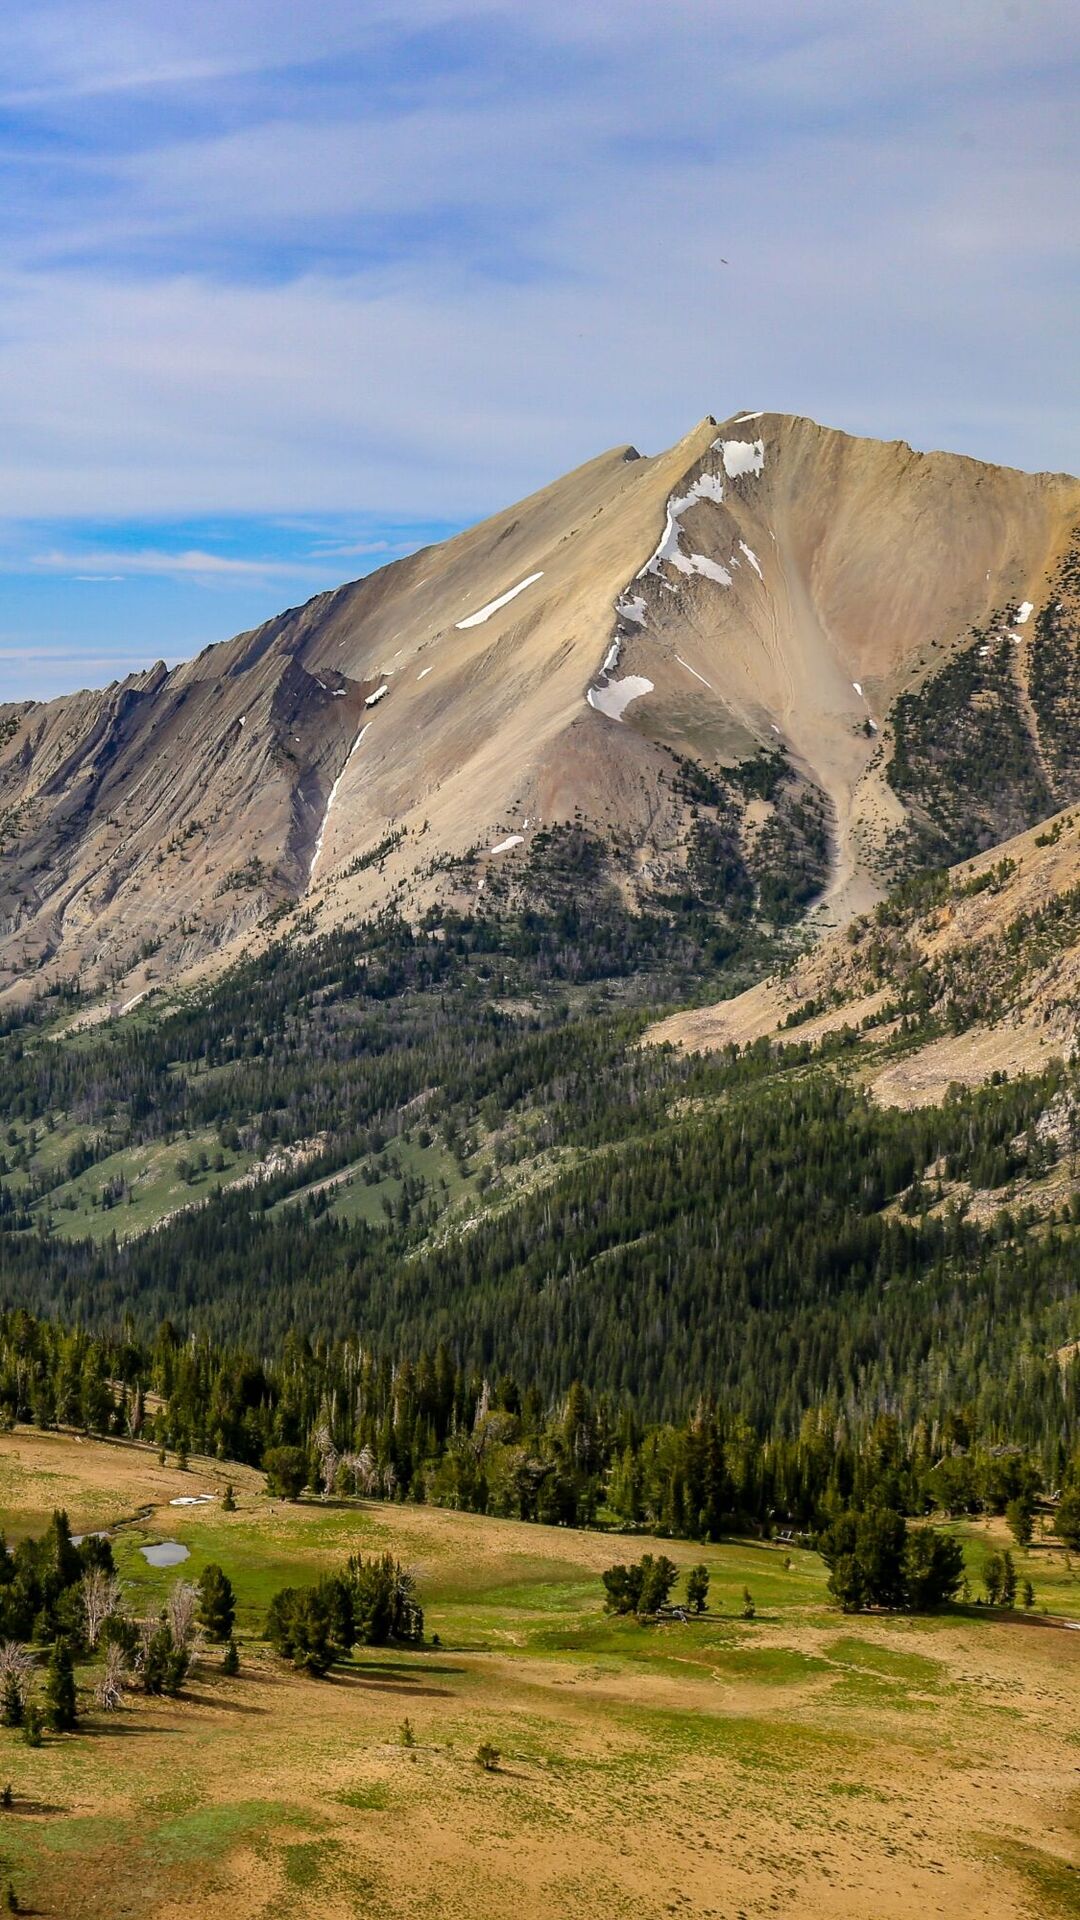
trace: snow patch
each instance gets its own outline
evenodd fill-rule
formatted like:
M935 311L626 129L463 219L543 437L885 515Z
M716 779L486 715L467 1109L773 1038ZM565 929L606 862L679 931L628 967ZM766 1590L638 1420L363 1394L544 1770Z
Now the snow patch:
M1025 625L1033 610L1033 603L1024 600L1021 604L1016 616L1016 625Z
M623 619L637 625L644 625L646 620L646 603L644 597L639 595L628 597L624 595L616 603L616 613Z
M590 706L614 720L621 722L625 710L631 702L654 690L653 682L644 677L631 675L620 681L614 681L602 688L589 688L586 698Z
M191 1495L172 1498L169 1502L170 1507L194 1507L210 1503L215 1496L208 1494L195 1496Z
M346 689L333 689L332 692L331 697L338 698L346 697Z
M512 834L489 850L492 855L503 853L522 843L523 839L523 834Z
M366 697L364 704L366 708L372 708L382 700L387 694L389 690L387 684L383 682L371 695Z
M617 638L609 648L601 670L602 674L607 675L611 673L618 664L621 648L621 641Z
M679 664L708 688L712 690L711 684L702 675L680 656L676 654L675 657Z
M739 545L742 552L758 574L759 578L763 578L762 568L756 555L744 541L740 540Z
M743 424L756 419L763 417L761 409L757 411L747 412L735 418L732 424Z
M705 556L697 553L692 553L689 557L689 564L685 563L684 556L679 555L674 562L680 571L700 574L725 586L732 585L732 577L727 568Z
M240 716L238 721L239 727L244 727L246 724L246 716Z
M542 570L532 574L492 601L463 620L455 623L458 630L472 628L487 621L490 617L536 581L543 577Z
M309 886L322 851L326 830L342 779L346 770L371 723L368 722L361 728L356 737L339 774L331 787L326 808L317 838L309 870Z
M851 684L859 697L863 698L863 689L861 684L854 680Z
M681 518L699 499L708 499L717 504L722 503L724 495L722 479L718 474L702 473L692 484L685 496L670 496L667 503L665 526L661 539L649 560L637 575L639 579L648 574L658 574L663 564L669 564L685 575L700 573L725 585L731 585L731 577L726 569L700 555L685 555L681 549Z
M417 677L418 682L423 680L432 670L432 666L428 666L421 670Z
M720 439L712 444L721 450L725 472L731 478L749 474L759 474L764 468L764 444L762 438L752 442Z

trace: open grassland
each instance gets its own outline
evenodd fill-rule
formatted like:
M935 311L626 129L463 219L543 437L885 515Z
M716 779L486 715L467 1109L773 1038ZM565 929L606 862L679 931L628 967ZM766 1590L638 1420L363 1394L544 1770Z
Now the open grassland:
M28 1909L73 1920L309 1915L334 1920L504 1920L504 1916L842 1916L844 1920L1079 1915L1080 1635L1039 1612L1021 1621L970 1608L937 1619L845 1618L828 1605L822 1565L813 1553L750 1542L668 1548L682 1567L704 1557L712 1573L712 1610L706 1621L644 1628L603 1615L599 1572L654 1543L418 1508L271 1500L254 1472L197 1459L183 1474L144 1448L20 1430L0 1438L0 1516L10 1538L39 1530L55 1505L66 1505L76 1530L114 1526L116 1559L136 1610L159 1601L178 1572L195 1579L210 1559L224 1565L238 1592L242 1672L226 1679L217 1652L204 1656L177 1701L138 1699L111 1718L88 1708L79 1731L31 1750L12 1732L0 1731L0 1781L11 1778L16 1806L0 1814L0 1884L11 1878ZM286 1669L257 1639L270 1593L338 1564L347 1552L389 1549L418 1573L432 1645L419 1652L361 1652L322 1682ZM1052 1614L1080 1618L1080 1584L1060 1553L1041 1543L1020 1560ZM173 1573L151 1571L138 1548L164 1538L187 1545L191 1557ZM973 1580L1000 1533L996 1523L964 1529ZM232 1479L239 1507L170 1508L170 1499L220 1489ZM473 1757L482 1741L501 1749L499 1770L487 1774ZM752 1622L739 1617L744 1586L757 1604Z

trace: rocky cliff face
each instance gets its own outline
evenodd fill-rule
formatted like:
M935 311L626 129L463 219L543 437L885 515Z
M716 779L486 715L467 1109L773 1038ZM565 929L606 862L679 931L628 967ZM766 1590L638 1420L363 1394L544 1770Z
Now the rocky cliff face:
M972 854L1080 795L1080 624L1077 617L1079 485L1067 476L1029 475L839 434L791 417L746 413L720 425L710 419L655 459L618 448L470 532L294 610L171 671L160 665L100 692L0 708L0 994L31 991L53 979L114 984L121 1005L146 985L285 929L301 936L391 904L411 915L439 901L511 898L549 885L552 835L572 828L633 903L662 901L673 884L696 893L711 912L776 921L813 909L827 923L868 905L905 865Z

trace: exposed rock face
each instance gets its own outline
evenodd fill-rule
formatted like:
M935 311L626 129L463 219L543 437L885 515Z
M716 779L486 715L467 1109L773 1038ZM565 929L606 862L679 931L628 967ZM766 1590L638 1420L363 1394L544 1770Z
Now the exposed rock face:
M624 891L640 900L682 872L707 831L751 892L787 860L801 876L793 902L820 890L826 923L869 903L922 836L965 854L1073 799L1080 784L1071 720L1080 701L1075 549L1080 487L1068 476L1028 475L830 432L806 420L766 414L703 422L674 448L652 459L617 448L486 523L167 670L160 664L105 691L0 708L0 995L73 976L129 992L261 937L275 908L277 928L323 929L392 901L407 912L527 873L536 832L575 822L597 836ZM784 749L780 778L725 783L724 772ZM965 790L964 765L998 762L1008 742L1002 805L983 766L974 798ZM706 770L705 784L687 786L686 762Z

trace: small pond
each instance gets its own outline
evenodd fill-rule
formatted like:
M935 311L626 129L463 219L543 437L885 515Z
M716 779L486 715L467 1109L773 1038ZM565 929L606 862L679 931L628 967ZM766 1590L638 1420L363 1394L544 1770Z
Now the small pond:
M141 1546L139 1550L151 1566L160 1569L166 1569L180 1564L189 1557L189 1549L180 1543L173 1541L167 1541Z

